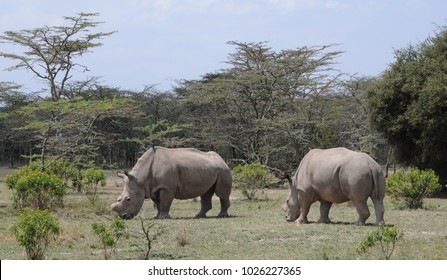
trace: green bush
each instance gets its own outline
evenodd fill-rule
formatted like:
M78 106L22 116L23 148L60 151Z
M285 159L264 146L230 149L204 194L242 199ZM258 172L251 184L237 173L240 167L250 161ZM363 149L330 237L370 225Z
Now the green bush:
M36 162L32 162L22 167L18 170L6 176L6 186L10 189L14 189L17 182L20 178L29 174L40 170L40 164Z
M356 251L360 254L366 253L369 248L376 246L377 243L380 243L380 250L386 260L389 260L395 249L397 241L403 238L404 232L396 226L393 226L383 225L367 233L365 237L361 239L356 248Z
M102 169L90 168L85 171L83 178L84 185L85 184L91 184L97 186L100 184L101 186L105 186L106 184L106 180L105 175Z
M441 190L441 186L439 183L439 179L433 170L425 170L411 169L406 174L401 168L387 178L387 192L391 197L391 202L396 205L403 204L406 208L417 209L423 207L423 199Z
M107 261L111 256L114 251L115 251L118 241L123 237L127 238L129 236L126 232L127 227L123 219L117 218L113 220L110 226L106 226L105 224L101 223L94 222L92 225L93 232L99 237L99 240L104 251L104 257Z
M72 161L66 158L60 158L56 160L48 159L51 163L45 170L46 174L47 173L56 175L65 181L63 182L67 184L71 181L71 187L77 191L77 192L81 192L83 184L83 174L80 169L75 166Z
M14 207L21 209L27 207L42 209L47 209L56 206L63 206L63 197L65 193L66 186L60 178L54 175L32 170L25 168L24 170L20 170L15 174L8 176L7 181L8 187L13 190Z
M48 159L52 162L45 170L46 173L51 174L57 175L59 177L64 180L65 183L67 183L74 180L79 176L80 170L76 168L72 161L66 158L60 158L56 160L54 160Z
M262 189L268 184L269 180L269 169L259 163L251 163L253 164L241 165L237 165L233 170L233 176L237 186L245 197L250 200L257 198L257 192Z
M34 210L27 208L20 213L17 221L14 223L13 228L16 239L21 246L25 247L26 252L28 259L35 260L44 259L47 248L51 241L56 239L61 232L61 229L58 220L46 210Z
M102 169L90 168L85 171L82 182L84 186L85 192L90 202L94 205L97 203L99 198L98 193L98 187L100 184L103 188L106 184L106 178L104 173Z

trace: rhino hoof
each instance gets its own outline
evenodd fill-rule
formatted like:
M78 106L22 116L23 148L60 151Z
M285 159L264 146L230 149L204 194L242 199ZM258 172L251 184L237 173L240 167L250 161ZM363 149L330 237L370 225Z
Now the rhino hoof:
M320 219L319 218L318 223L330 224L332 222L328 219Z
M218 216L220 218L225 218L229 217L228 213L219 213Z
M153 219L170 219L170 215L160 215L158 214L154 216Z

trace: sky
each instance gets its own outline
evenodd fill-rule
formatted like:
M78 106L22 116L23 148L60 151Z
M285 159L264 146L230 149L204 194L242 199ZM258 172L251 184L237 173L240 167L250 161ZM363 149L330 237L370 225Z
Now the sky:
M40 0L0 0L0 32L12 31L64 24L63 16L74 16L81 12L100 13L95 20L103 22L93 32L118 31L101 41L103 45L86 54L77 61L91 69L87 74L79 72L76 77L81 80L97 75L102 85L138 91L147 86L155 86L160 90L169 90L181 80L200 79L203 75L230 67L226 62L229 54L236 50L227 41L254 42L264 42L275 51L302 47L337 44L331 49L345 52L336 59L336 68L350 75L365 76L378 76L394 61L394 51L423 41L447 24L447 1L443 0L234 0L69 0L60 1ZM24 92L33 91L46 87L33 74L24 70L16 71L2 71L15 63L0 57L0 82L13 82L23 85ZM0 51L15 52L16 47L0 43Z

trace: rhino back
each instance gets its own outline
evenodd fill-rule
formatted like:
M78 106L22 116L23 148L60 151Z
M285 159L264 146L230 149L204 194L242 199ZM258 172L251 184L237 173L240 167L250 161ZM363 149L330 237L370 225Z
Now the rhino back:
M222 174L228 174L229 168L220 156L213 152L203 152L198 150L185 148L186 149L176 149L158 148L156 154L152 167L153 185L162 185L171 189L175 194L175 198L180 199L187 199L196 197L201 195L214 185L218 177Z

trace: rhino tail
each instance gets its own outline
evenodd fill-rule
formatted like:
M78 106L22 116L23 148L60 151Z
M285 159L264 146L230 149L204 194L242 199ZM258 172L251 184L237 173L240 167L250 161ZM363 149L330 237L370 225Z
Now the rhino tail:
M377 165L378 164L372 165L370 163L370 168L373 182L373 186L372 194L373 198L378 199L383 199L384 195L385 187L386 182L383 175L383 170L382 172L381 167Z

